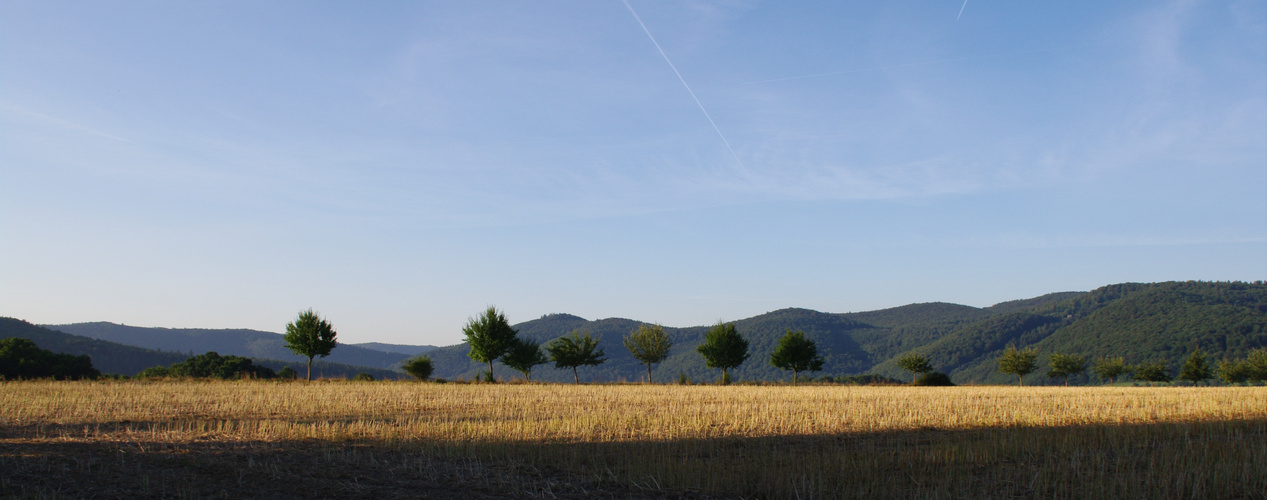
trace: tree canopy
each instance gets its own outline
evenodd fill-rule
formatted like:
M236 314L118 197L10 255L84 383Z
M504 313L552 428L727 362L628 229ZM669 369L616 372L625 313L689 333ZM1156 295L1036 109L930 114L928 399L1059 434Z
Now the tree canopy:
M1214 375L1213 374L1205 354L1199 348L1189 356L1180 370L1179 379L1191 382L1195 384L1210 378Z
M1023 377L1036 369L1037 352L1035 348L1030 348L1022 350L1017 349L1014 345L1009 345L998 360L999 371L1003 373L1018 375L1019 385L1023 385Z
M412 358L406 360L402 366L404 371L418 380L425 381L430 378L433 371L433 364L430 357L425 355Z
M502 362L509 367L522 373L527 381L531 382L531 371L536 366L548 363L550 360L545 354L538 343L531 340L517 338L507 353L503 355Z
M927 357L918 354L910 353L899 358L896 362L900 368L911 373L916 377L924 373L928 373L933 371L933 367Z
M722 372L722 383L727 383L729 379L727 370L740 366L749 356L749 343L737 331L733 323L719 322L709 329L705 336L703 343L697 347L697 351L701 354L708 368L720 368Z
M547 349L557 368L571 368L574 373L574 381L579 384L579 375L577 370L578 366L596 366L606 361L604 350L598 347L598 340L594 339L587 330L583 334L578 330L574 330L570 336L565 336L555 339L549 343Z
M329 323L310 308L300 313L295 321L287 324L284 339L286 347L297 354L308 358L307 371L307 380L311 380L312 361L315 356L326 357L337 345L336 337L337 333Z
M475 361L488 364L488 379L493 381L493 362L502 357L513 345L516 339L516 330L512 328L504 314L493 306L489 306L481 315L469 319L463 330L467 342L470 346L469 357Z
M793 371L793 384L797 384L799 371L818 371L822 369L824 360L818 355L816 343L806 338L804 332L787 330L785 334L780 340L770 359L770 364L780 369Z
M623 342L634 358L646 365L647 371L647 382L651 383L651 364L663 361L667 356L673 344L665 332L663 327L657 324L653 325L642 324L633 332L624 338Z
M1152 382L1170 382L1172 378L1164 361L1150 361L1138 363L1134 367L1133 376L1136 380Z
M1069 354L1053 353L1050 357L1049 361L1050 369L1047 373L1047 377L1063 379L1067 387L1069 376L1081 374L1086 370L1086 358L1079 356Z
M1098 358L1092 370L1098 377L1102 378L1109 379L1110 383L1114 383L1117 377L1130 374L1131 368L1125 363L1124 358L1120 356L1114 357L1106 357Z

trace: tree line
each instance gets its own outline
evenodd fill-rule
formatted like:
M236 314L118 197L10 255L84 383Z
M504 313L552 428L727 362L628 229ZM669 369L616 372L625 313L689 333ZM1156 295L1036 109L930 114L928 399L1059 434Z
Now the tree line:
M469 349L468 356L474 361L488 364L488 371L482 372L479 379L494 383L493 363L497 361L523 374L525 380L531 381L532 372L536 366L552 363L556 369L571 369L575 382L579 384L579 367L600 365L607 360L605 351L587 330L575 330L544 345L519 336L502 312L490 305L482 314L469 319L463 330ZM739 334L732 323L719 322L706 333L703 343L696 349L708 368L720 368L722 384L731 382L730 371L740 366L750 357L748 341ZM788 330L771 356L770 363L778 368L791 371L795 384L801 371L821 371L823 361L814 342L806 338L804 333ZM621 340L633 357L646 366L646 381L652 383L652 365L662 362L669 356L673 343L661 325L643 324ZM416 377L426 379L431 373L430 359L425 355L406 362L405 370Z
M530 383L534 368L553 362L555 369L570 369L579 384L579 367L600 365L608 360L604 351L587 330L575 330L544 345L518 335L503 313L490 305L483 313L469 319L463 329L471 360L489 365L479 378L494 383L493 366L498 361L522 374ZM0 377L8 379L23 378L79 379L100 377L88 357L57 354L38 348L32 341L22 338L0 339ZM1172 382L1172 372L1164 361L1148 361L1130 365L1121 357L1100 357L1092 361L1086 357L1056 352L1049 354L1047 377L1069 383L1069 378L1089 371L1112 384L1128 377L1147 382ZM166 367L146 368L139 377L260 378L295 378L297 374L288 366L276 373L268 367L254 365L249 358L207 352ZM1225 359L1213 364L1199 348L1193 351L1179 370L1176 378L1196 384L1216 377L1226 383L1267 382L1267 348L1257 348L1241 359ZM718 322L707 331L703 341L696 349L708 368L720 369L720 384L731 383L730 372L750 359L749 344L732 323ZM286 325L285 347L308 359L306 379L311 380L313 358L328 356L338 344L333 326L310 308ZM802 332L788 329L770 356L769 364L792 373L792 384L798 383L800 372L821 370L824 362L815 343ZM652 382L652 365L666 360L674 344L661 325L643 324L622 339L632 356L647 367L646 382ZM1010 344L998 358L998 372L1017 376L1021 386L1024 377L1038 369L1038 353L1035 347L1020 349ZM915 385L953 385L947 375L935 371L928 357L912 353L897 358L897 366L912 374ZM402 370L420 380L428 380L433 372L432 359L424 355L405 360Z
M1061 380L1067 387L1070 377L1083 374L1089 369L1096 376L1113 384L1119 379L1132 378L1136 380L1150 382L1172 382L1172 372L1164 361L1147 361L1132 365L1126 363L1123 357L1104 356L1092 361L1087 357L1054 352L1049 356L1047 378ZM1229 384L1267 381L1267 348L1260 348L1250 351L1245 358L1220 360L1217 364L1212 364L1205 353L1198 348L1191 353L1179 369L1177 379L1195 384L1214 378ZM1009 345L997 359L999 372L1017 376L1019 386L1024 384L1023 377L1038 369L1038 353L1036 348L1019 349L1014 345ZM907 354L896 361L898 366L918 377L934 370L927 357L916 354Z

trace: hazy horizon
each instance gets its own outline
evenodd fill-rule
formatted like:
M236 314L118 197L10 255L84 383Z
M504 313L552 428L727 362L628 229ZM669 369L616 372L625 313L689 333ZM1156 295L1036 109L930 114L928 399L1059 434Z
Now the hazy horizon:
M944 2L608 2L429 2L362 5L295 2L76 3L0 1L0 314L46 325L96 321L175 328L245 328L276 332L310 306L328 318L348 343L457 344L466 319L495 304L515 323L554 313L699 326L795 306L839 314L939 301L975 306L1126 282L1267 280L1267 3L1254 1L1015 4Z

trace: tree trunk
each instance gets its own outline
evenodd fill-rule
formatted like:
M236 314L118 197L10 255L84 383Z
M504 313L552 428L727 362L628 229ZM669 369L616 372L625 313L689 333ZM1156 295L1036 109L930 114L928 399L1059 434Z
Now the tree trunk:
M577 372L577 367L573 366L574 372L574 380L576 384L579 384L579 376Z
M307 369L307 381L311 381L311 369L313 358L313 356L309 356L308 360Z
M722 377L720 381L719 380L719 385L725 385L726 377L727 372L725 368L722 368Z
M793 383L794 387L797 383L798 379L798 371L794 370L794 378Z
M495 383L495 379L493 375L493 363L491 359L489 362L489 380Z
M1018 381L1020 386L1023 386L1023 377L1020 375L1018 375Z
M648 384L650 384L652 379L651 378L651 364L647 362L647 380Z

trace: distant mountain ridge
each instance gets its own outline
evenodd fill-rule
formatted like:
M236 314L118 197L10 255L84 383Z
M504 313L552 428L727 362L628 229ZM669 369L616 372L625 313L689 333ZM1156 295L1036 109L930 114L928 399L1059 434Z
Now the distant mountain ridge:
M981 308L941 302L914 304L874 311L835 314L791 307L732 322L750 344L750 359L731 373L737 380L785 380L789 375L767 363L778 340L787 330L802 331L817 344L826 364L821 372L806 374L842 376L871 373L908 380L910 376L895 366L895 359L909 352L928 356L937 370L947 372L959 383L1010 383L1016 379L996 372L998 354L1009 345L1038 348L1040 369L1026 378L1026 384L1043 383L1047 357L1053 352L1086 356L1124 356L1128 363L1163 360L1174 370L1193 349L1200 347L1213 360L1242 357L1251 349L1267 346L1267 284L1260 282L1196 282L1128 283L1105 286L1089 292L1058 292ZM210 350L249 357L302 360L283 348L280 334L250 330L217 330L141 328L105 323L51 326L64 332L172 351L201 353ZM591 321L571 314L551 314L513 325L521 336L543 343L579 329L598 337L609 361L597 367L581 367L582 381L640 381L646 369L622 346L622 339L643 322L619 317ZM433 359L435 377L473 379L487 366L470 361L466 343L438 348L371 343L339 346L327 360L399 372L400 361L421 352ZM665 327L674 344L666 361L653 367L653 378L663 383L684 375L694 381L713 381L720 373L706 367L696 350L709 326L679 328ZM544 365L534 369L533 380L570 382L571 372ZM497 362L494 373L503 380L520 375ZM1074 384L1086 381L1086 375L1070 379Z
M134 375L147 368L157 366L166 366L183 361L189 357L188 353L165 351L132 346L60 332L13 318L0 317L0 338L22 337L32 340L41 348L64 354L87 355L92 359L93 366L103 373L110 374ZM404 378L403 374L390 370L321 361L314 361L313 366L314 377L349 378L358 373L368 373L379 379ZM287 366L302 372L307 363L258 358L253 358L255 364L277 370ZM209 349L194 352L199 355L215 349Z
M424 353L438 348L437 346L425 345L416 345L394 344L374 342L367 343L345 344L377 351L400 354L404 354L408 356L412 356Z
M283 334L246 329L201 329L136 327L103 322L42 326L66 333L132 346L169 351L201 353L213 350L222 355L234 355L262 359L271 359L287 362L306 361L306 357L298 356L285 347ZM396 369L410 354L341 343L329 356L321 359L326 362L390 370ZM391 344L377 344L382 347ZM430 346L416 346L423 349Z

